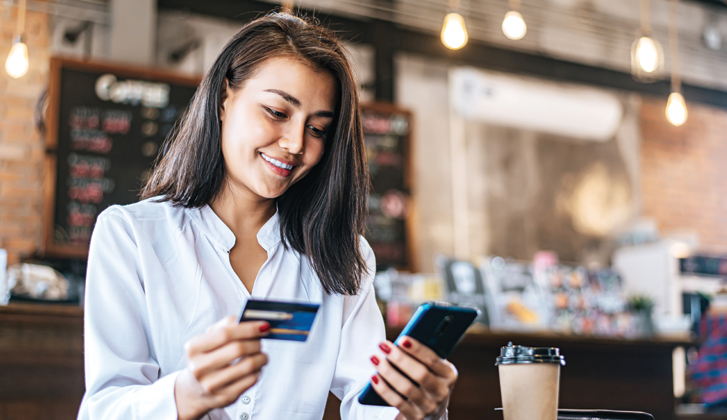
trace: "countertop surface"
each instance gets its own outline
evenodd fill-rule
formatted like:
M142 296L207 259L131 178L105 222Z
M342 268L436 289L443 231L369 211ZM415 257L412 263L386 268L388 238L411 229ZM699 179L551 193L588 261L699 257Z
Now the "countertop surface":
M559 344L588 342L595 345L624 346L643 345L673 347L692 345L694 341L687 335L658 335L651 337L630 338L589 335L580 335L547 331L515 331L491 330L485 327L475 326L468 331L461 344L471 344L501 342L506 346L508 341L512 341L517 344L527 344L524 340L536 341L538 345L544 342L552 341ZM13 302L5 306L0 305L0 322L10 322L64 324L75 324L82 325L83 309L77 306L54 304L19 303ZM387 337L396 337L402 328L398 327L387 327Z

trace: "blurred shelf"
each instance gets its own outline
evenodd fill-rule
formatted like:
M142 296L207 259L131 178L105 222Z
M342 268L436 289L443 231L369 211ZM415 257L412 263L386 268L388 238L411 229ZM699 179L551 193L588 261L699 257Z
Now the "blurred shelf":
M643 337L633 338L590 335L581 335L555 332L551 331L519 331L491 330L484 327L469 329L459 345L483 345L498 344L505 347L509 341L519 344L530 345L534 344L551 346L576 344L580 346L591 346L601 348L605 346L612 347L635 346L660 347L666 347L670 348L695 345L695 343L688 334L670 335L656 335L652 337ZM387 336L392 340L397 337L402 327L387 327Z

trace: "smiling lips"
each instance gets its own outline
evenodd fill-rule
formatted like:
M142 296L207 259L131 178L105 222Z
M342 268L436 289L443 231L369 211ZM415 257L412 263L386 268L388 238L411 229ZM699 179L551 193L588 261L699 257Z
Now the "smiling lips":
M277 174L286 177L290 175L292 170L295 166L291 164L283 162L268 156L263 153L259 153L262 157L267 163L270 168Z

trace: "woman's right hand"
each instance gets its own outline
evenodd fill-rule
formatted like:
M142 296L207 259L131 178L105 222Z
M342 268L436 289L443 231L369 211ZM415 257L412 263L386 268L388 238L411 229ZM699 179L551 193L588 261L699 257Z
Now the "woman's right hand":
M194 337L185 344L187 366L178 376L175 383L175 397L179 420L193 420L198 419L212 409L231 405L242 394L256 383L263 367L268 361L267 355L261 352L261 338L265 336L270 327L268 323L260 321L238 323L234 317L227 317L213 325L204 333Z

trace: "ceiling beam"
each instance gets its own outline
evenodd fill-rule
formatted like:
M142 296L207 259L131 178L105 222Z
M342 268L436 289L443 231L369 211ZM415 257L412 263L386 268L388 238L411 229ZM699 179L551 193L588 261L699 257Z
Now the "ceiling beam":
M558 81L590 85L662 97L666 100L671 91L671 82L667 79L653 83L642 83L635 81L629 73L552 58L547 56L504 49L479 41L471 39L465 48L455 51L447 49L441 42L438 35L425 34L408 30L399 30L399 47L400 51L438 58L457 66L471 66L509 73L531 76ZM682 90L686 100L727 109L727 92L686 83L682 83Z
M245 22L264 15L273 11L279 10L280 6L272 3L251 0L157 0L159 10L182 10L191 13ZM371 21L367 19L356 19L309 10L300 10L301 15L317 18L324 26L334 31L343 39L350 42L362 42L368 44L373 44L371 30L369 26Z
M688 1L704 4L704 5L715 6L721 8L727 8L727 0L690 0Z
M402 27L387 28L389 36L381 36L382 26L367 18L354 18L303 10L302 14L316 17L326 26L337 32L345 40L373 45L377 55L375 82L377 99L393 101L395 85L392 76L395 72L393 57L398 52L410 53L441 60L450 64L460 66L464 65L558 81L584 84L661 97L666 101L670 91L670 81L666 80L649 84L636 82L629 73L554 58L539 54L509 50L471 39L467 46L461 50L453 51L443 46L437 34L429 34ZM158 0L159 9L184 10L194 13L242 21L247 21L279 8L274 4L259 1L221 0ZM683 83L682 87L684 96L688 102L699 103L727 109L727 92L721 90ZM698 0L705 3L712 0Z

